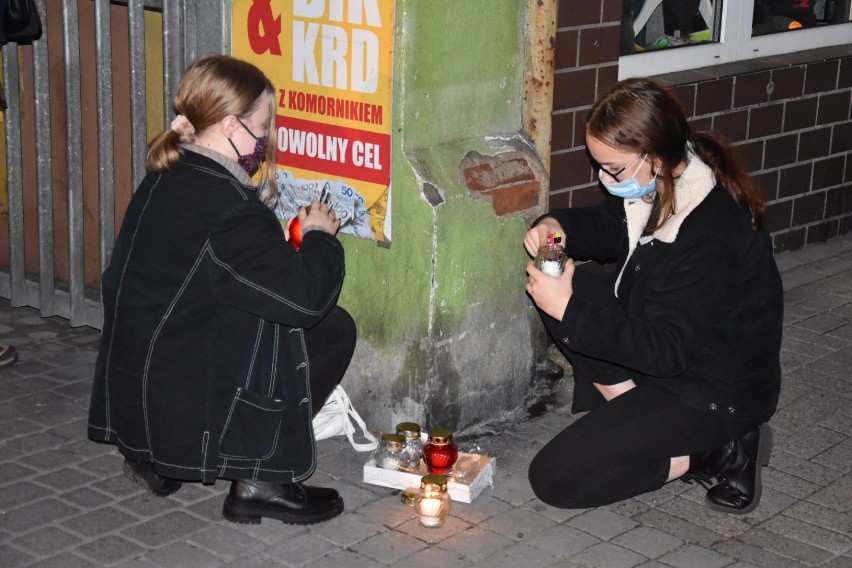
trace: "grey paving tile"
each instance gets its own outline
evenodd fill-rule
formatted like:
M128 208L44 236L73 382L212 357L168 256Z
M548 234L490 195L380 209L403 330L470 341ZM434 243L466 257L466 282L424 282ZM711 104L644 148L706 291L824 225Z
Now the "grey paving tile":
M13 540L13 544L20 549L28 551L35 555L49 555L71 547L80 543L82 538L57 527L51 526L38 528Z
M842 554L852 549L852 537L848 534L840 534L834 530L830 530L783 515L777 515L763 523L762 528L784 536L792 540L819 548L833 554Z
M824 488L807 498L807 501L819 504L831 509L842 512L849 512L852 508L852 476L847 475L833 482Z
M49 498L23 505L11 510L6 510L4 515L0 515L0 527L12 533L22 533L27 532L37 527L51 524L56 521L66 518L77 513L80 509L52 498Z
M361 515L366 518L374 520L389 528L393 528L415 517L414 508L402 506L399 495L392 495L364 505L356 510L357 514ZM348 514L344 511L344 515Z
M90 537L95 537L101 534L108 533L139 522L138 517L112 506L106 506L63 521L62 526L77 533Z
M34 557L10 546L0 543L0 557L3 561L4 568L18 568L30 563L34 560Z
M449 568L466 568L475 564L472 561L464 556L456 552L436 547L429 547L416 552L405 558L401 563L408 568L433 568L437 566Z
M351 551L384 564L391 564L428 546L423 541L405 534L397 532L385 532L372 537L351 547Z
M312 533L324 539L341 548L346 548L375 535L388 530L382 523L381 519L374 519L355 513L339 516L327 522L318 525L312 529Z
M131 526L121 532L122 534L145 545L154 546L160 546L187 536L204 528L208 525L199 518L181 511L177 511Z
M234 529L229 526L214 526L189 536L185 542L215 555L226 562L231 562L237 558L252 555L268 548L264 543Z
M264 550L262 554L277 559L288 566L301 566L323 557L334 551L335 547L315 534L309 534L305 533L288 539Z
M204 550L183 542L176 542L149 552L143 558L147 561L159 566L169 567L192 568L218 568L224 564L213 555Z
M710 549L688 544L666 554L659 559L660 562L677 568L693 568L699 566L703 568L721 568L733 564L734 560L727 556Z
M503 535L518 541L523 541L530 538L543 531L555 526L555 522L544 516L528 511L521 509L511 509L508 511L495 516L485 521L479 525L480 527Z
M629 568L640 565L649 559L625 548L612 543L604 542L592 546L573 556L571 560L579 565L591 568Z
M139 545L117 535L106 535L79 546L74 550L80 555L86 557L99 563L108 565L135 558L145 552L145 549Z
M339 568L343 567L352 568L376 568L386 566L386 563L381 563L371 558L359 554L355 552L345 550L327 556L305 565L305 568Z
M657 558L680 547L684 544L682 540L659 530L649 527L640 526L612 539L613 543L628 549L649 558Z
M94 476L73 468L63 468L46 474L32 477L33 481L63 492L74 488L86 485L98 479Z
M479 564L491 568L504 568L524 566L524 568L535 568L553 566L559 562L559 558L545 550L532 547L525 543L515 543L507 547L493 553Z
M649 526L676 537L686 542L692 543L707 547L726 539L724 535L707 528L685 520L656 509L652 509L637 516L633 519L645 526Z
M609 540L634 528L638 525L634 520L617 514L602 508L590 510L565 522L566 524L584 532L591 534L602 540Z
M100 568L100 564L81 557L74 553L68 552L63 552L27 566L30 568Z
M788 557L780 555L775 552L768 550L754 544L743 542L737 539L727 539L715 544L712 548L722 554L762 568L803 568L812 566L812 564L792 559Z
M462 520L452 516L448 516L441 527L425 527L421 525L418 519L412 519L396 527L395 531L414 537L430 545L440 542L451 536L466 531L472 526Z
M784 511L784 515L792 517L804 522L815 525L824 529L835 531L843 535L852 535L852 515L848 513L843 513L806 501L798 501Z
M478 562L498 551L514 544L514 540L506 536L487 530L476 527L472 527L462 532L455 534L436 544L439 547Z
M762 528L757 528L739 537L744 544L750 544L785 557L801 562L817 564L829 559L833 554L817 547Z
M532 536L524 542L530 546L546 550L561 558L569 558L590 547L600 543L601 539L572 527L562 525L558 525Z

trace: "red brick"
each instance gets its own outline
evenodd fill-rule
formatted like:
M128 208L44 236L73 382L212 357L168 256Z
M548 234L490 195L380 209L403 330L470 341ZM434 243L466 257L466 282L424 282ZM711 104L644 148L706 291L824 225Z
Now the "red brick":
M592 181L592 169L585 148L552 155L551 160L551 186L556 188L569 187L586 184Z
M492 204L496 214L500 216L520 211L534 207L538 204L538 197L540 189L540 183L537 181L529 181L531 182L522 183L490 191L486 195L491 198Z
M582 25L595 24L601 22L601 0L584 1L580 2L573 0L560 0L558 6L557 23L558 27L577 26Z
M829 153L830 145L831 127L825 127L813 130L805 131L800 133L798 160L800 161L818 158L825 156Z
M737 151L743 160L749 172L755 172L764 169L763 161L764 145L764 141L755 141L753 142L747 142L735 145Z
M571 207L589 207L601 204L604 200L605 194L599 183L595 183L595 184L576 189L572 193Z
M768 204L766 218L764 222L764 226L767 231L771 233L790 228L791 224L792 206L792 201L788 200L780 203Z
M584 106L591 106L595 99L595 87L596 73L594 68L556 73L554 80L554 109L566 109Z
M618 81L618 74L617 57L614 65L609 65L599 66L597 69L598 73L597 84L596 98L599 98L610 91Z
M809 162L805 164L793 165L780 170L778 189L778 197L783 198L806 193L811 189L811 180L812 166Z
M826 241L838 235L838 221L832 220L807 227L807 244L812 244Z
M535 176L526 160L518 157L509 159L499 156L487 157L477 160L479 163L463 168L463 174L467 187L474 191L485 191L499 187L524 181L534 180Z
M766 172L753 176L755 180L760 186L763 192L764 199L768 201L776 199L779 185L778 181L779 175L777 170Z
M713 117L712 128L726 137L729 141L738 142L745 140L746 138L748 123L748 111L736 111L717 115Z
M798 141L798 136L795 134L788 135L767 139L765 143L765 154L763 167L767 169L775 167L779 167L796 162L796 153Z
M848 123L834 125L833 128L831 152L833 154L852 151L852 122L846 122Z
M793 218L792 222L793 226L816 222L824 218L826 199L826 192L820 192L818 193L808 194L794 199L793 204Z
M552 114L552 140L551 145L552 151L556 151L560 150L569 149L574 146L574 112L561 112Z
M833 188L827 192L826 217L837 216L852 213L852 190L847 187Z
M843 183L844 164L845 160L844 156L836 156L827 159L817 160L813 165L813 178L811 190L817 190L839 185Z
M695 113L696 87L693 83L688 85L676 86L670 88L671 91L683 106L687 117L692 117Z
M838 82L838 88L847 88L852 87L852 57L848 57L840 60L840 70Z

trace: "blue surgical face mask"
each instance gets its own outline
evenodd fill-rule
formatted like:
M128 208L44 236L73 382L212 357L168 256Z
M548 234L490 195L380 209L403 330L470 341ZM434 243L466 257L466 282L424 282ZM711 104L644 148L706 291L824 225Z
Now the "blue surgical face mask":
M641 185L635 176L647 156L647 153L639 162L639 164L631 177L623 181L610 183L603 180L603 175L606 174L612 177L612 174L607 173L604 169L599 169L599 178L601 182L610 194L625 199L638 198L647 195L655 190L657 173L655 172L654 176L646 186Z

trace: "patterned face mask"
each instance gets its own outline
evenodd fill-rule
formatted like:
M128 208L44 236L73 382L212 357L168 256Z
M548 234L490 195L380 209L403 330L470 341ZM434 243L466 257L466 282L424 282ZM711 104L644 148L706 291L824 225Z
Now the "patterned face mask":
M256 137L247 126L237 117L238 121L252 137L256 142L253 152L242 156L230 137L228 140L238 157L238 162L243 169L251 176L255 174L266 157L267 149L267 137Z

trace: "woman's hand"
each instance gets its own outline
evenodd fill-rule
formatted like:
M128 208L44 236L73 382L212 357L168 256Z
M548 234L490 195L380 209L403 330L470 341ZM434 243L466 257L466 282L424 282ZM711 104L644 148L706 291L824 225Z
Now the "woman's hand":
M564 273L558 277L549 276L538 269L532 261L527 264L528 282L526 288L527 293L531 296L536 305L543 311L555 319L561 321L573 292L573 277L575 269L573 261L569 259L566 263Z
M547 243L548 235L551 234L560 233L564 236L565 232L559 223L553 217L545 217L535 226L529 230L524 239L524 246L526 250L531 257L535 257L539 248Z
M334 235L339 231L340 221L337 217L334 211L328 204L322 203L315 199L308 206L301 208L298 213L299 220L304 234L311 230L319 229Z

